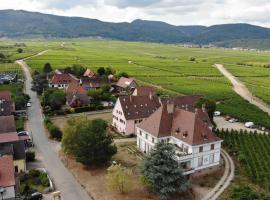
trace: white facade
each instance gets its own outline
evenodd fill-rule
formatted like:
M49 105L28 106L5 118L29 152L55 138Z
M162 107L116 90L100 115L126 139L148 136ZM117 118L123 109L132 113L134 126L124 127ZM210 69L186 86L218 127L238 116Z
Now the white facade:
M203 169L214 166L219 165L220 162L221 144L222 141L218 141L195 146L186 143L172 136L167 137L157 138L137 127L136 126L137 142L137 146L141 151L148 154L157 142L162 141L170 143L175 144L176 148L176 155L177 155L176 159L182 167L184 171L184 174L190 174Z
M9 186L11 187L5 187L4 190L3 196L3 200L15 200L15 190L14 186Z
M49 87L51 88L55 88L62 89L67 88L68 84L62 84L64 83L59 84L55 84L49 83Z

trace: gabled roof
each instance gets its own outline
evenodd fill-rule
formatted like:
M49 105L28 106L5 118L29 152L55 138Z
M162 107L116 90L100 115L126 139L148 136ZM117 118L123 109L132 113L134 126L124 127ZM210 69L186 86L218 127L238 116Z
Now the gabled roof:
M170 98L166 98L162 99L162 102L167 103L171 103L175 105L175 107L190 110L194 110L195 108L195 104L204 96L198 95L194 95L190 96L178 96Z
M95 76L91 77L82 77L81 79L82 87L87 89L88 88L99 88L110 83L107 77L102 77Z
M17 132L13 132L9 133L4 133L0 134L0 144L3 143L7 143L19 141L19 136L18 138Z
M70 83L66 89L66 93L71 94L85 94L86 96L87 92L82 86L81 87L79 83L73 82L71 83Z
M135 119L146 118L160 107L160 103L158 97L150 95L148 96L122 96L118 98L119 101L121 105L124 115L127 120L131 119Z
M175 107L173 104L163 104L159 109L138 125L138 127L144 130L150 134L154 136L159 138L168 136L172 136L187 143L191 145L197 145L214 142L220 140L210 129L212 125L209 122L209 118L206 112L205 112L200 109L194 109L194 111L186 110Z
M1 101L0 99L0 116L7 116L13 114L11 113L15 111L15 108L13 107L15 107L13 102L9 101Z
M125 88L129 87L130 84L134 81L136 80L133 78L131 78L121 77L116 84L116 86L120 87L125 89Z
M78 82L78 79L72 75L70 74L54 74L50 82L52 84L68 84L72 82Z
M155 88L150 86L140 86L138 87L134 90L133 95L137 96L141 96L150 95L150 94L155 95L156 93Z
M12 101L11 94L11 92L9 91L0 91L0 100L11 101Z
M16 127L14 117L15 116L11 115L9 116L0 116L0 134L3 133L17 132L16 131Z
M14 171L13 160L12 156L5 156L7 155L0 157L0 187L5 187L14 186L15 184L15 178Z
M91 71L93 70L87 69L86 70L83 75L85 77L91 77L95 76L95 72Z

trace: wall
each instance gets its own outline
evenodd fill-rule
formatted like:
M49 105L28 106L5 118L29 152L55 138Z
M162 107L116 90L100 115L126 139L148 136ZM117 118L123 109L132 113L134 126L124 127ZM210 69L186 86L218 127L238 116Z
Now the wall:
M4 200L15 200L15 190L14 186L9 186L11 187L6 187L5 190L3 197Z
M20 160L15 160L13 161L14 167L15 169L15 166L18 166L18 172L25 172L26 170L26 163L24 159Z

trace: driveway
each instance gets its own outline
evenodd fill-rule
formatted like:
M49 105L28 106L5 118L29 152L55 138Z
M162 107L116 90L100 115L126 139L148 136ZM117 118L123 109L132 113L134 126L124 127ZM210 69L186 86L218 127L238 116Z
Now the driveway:
M229 72L222 64L215 64L215 67L232 83L234 91L239 95L248 101L249 101L249 103L253 104L263 111L269 114L270 116L270 105L266 103L260 99L254 96L253 95L248 89L245 85L244 83L243 83Z
M40 156L40 160L41 160L53 181L55 185L56 189L61 191L62 197L63 200L89 200L90 198L86 192L76 180L72 174L65 167L59 158L55 149L55 145L47 139L46 131L43 125L43 117L41 109L39 100L35 92L31 91L31 83L32 79L27 65L23 60L19 60L15 62L17 62L22 68L25 74L26 79L25 84L26 88L26 93L30 95L32 103L32 107L29 108L29 114L27 124L27 129L32 132L33 138L34 143L37 151Z

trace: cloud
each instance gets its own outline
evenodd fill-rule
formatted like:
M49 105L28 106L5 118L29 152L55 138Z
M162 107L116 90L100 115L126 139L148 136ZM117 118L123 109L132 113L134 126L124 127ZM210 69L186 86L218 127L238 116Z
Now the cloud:
M270 0L186 0L41 0L0 0L0 9L22 9L27 10L67 16L78 16L90 18L94 18L105 21L117 22L121 22L125 21L129 22L139 18L141 19L163 21L177 25L209 25L225 23L236 23L240 22L249 23L270 27Z

